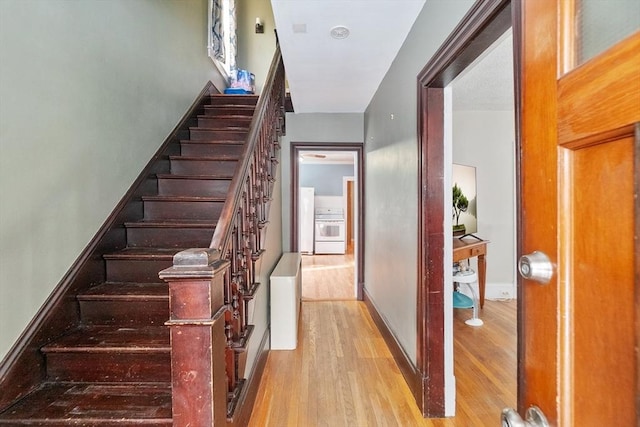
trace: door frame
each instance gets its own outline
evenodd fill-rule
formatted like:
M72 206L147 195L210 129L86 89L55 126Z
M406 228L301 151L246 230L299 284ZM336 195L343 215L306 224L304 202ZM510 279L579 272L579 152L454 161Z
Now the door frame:
M321 151L356 152L355 176L357 181L356 186L357 226L355 232L355 261L356 269L355 273L356 279L356 299L360 301L363 299L364 277L364 220L365 216L364 205L364 143L309 142L292 142L290 143L291 183L290 189L291 205L290 218L291 216L290 245L292 252L298 252L298 214L299 200L297 188L299 187L299 164L298 159L301 151Z
M412 390L424 417L445 417L444 302L444 247L445 239L451 238L451 233L444 231L444 89L466 68L471 64L507 30L513 26L514 68L516 171L516 237L518 241L516 252L520 254L521 219L520 198L520 148L520 59L521 33L518 27L518 3L510 0L486 0L475 3L459 24L417 76L418 146L419 169L418 216L419 237L418 242L417 319L417 364L419 379L411 383L419 385L418 389ZM518 286L518 335L521 335L521 309L520 286ZM521 344L518 340L518 373L520 368ZM519 374L518 391L522 387Z

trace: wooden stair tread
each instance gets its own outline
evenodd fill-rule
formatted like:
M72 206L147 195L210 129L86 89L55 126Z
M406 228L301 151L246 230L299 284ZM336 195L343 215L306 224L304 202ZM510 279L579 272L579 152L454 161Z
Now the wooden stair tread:
M102 300L106 299L113 300L121 300L125 301L138 300L146 301L159 300L163 301L168 299L168 287L166 283L124 283L106 282L95 286L77 296L78 299L83 301Z
M169 335L169 328L164 326L125 327L113 326L100 326L80 327L48 344L41 349L45 353L93 353L116 352L120 354L124 353L157 352L170 352Z
M154 195L144 196L140 197L144 201L165 201L169 202L173 201L186 202L224 202L226 199L222 197L195 196L176 196Z
M257 103L259 95L253 94L212 94L208 96L212 102L224 102L228 104L241 104L245 105L248 103Z
M220 117L223 118L232 115L244 117L253 117L255 110L255 105L233 105L221 104L219 105L205 105L204 108L203 115L202 116L210 118Z
M217 222L218 221L186 219L185 220L179 219L173 219L169 220L142 220L134 222L126 222L124 226L131 228L137 227L140 228L154 228L158 227L167 228L211 228L216 226Z
M251 115L247 114L248 115L242 114L228 114L215 116L221 120L230 119L246 121L250 123L253 118L252 112L253 114L254 107L251 107L251 109L247 109L247 112L252 114ZM204 114L198 114L197 118L209 119L213 116L211 116ZM233 108L238 108L238 106L233 106ZM220 105L215 107L221 107Z
M231 155L227 155L205 156L191 156L173 155L168 157L171 160L183 160L206 161L238 161L240 156Z
M173 260L173 256L180 251L189 248L164 248L142 247L130 247L115 252L103 254L104 259L136 259L159 260Z
M0 425L91 425L98 426L133 425L157 425L172 426L171 395L171 383L146 383L124 384L92 383L44 383L43 385L0 415Z
M204 139L198 139L194 140L190 139L181 139L180 142L182 144L199 144L224 145L228 145L241 146L245 144L245 140L222 140L215 138L217 139L212 139L208 140Z
M187 180L232 180L233 175L224 174L212 175L194 175L172 174L157 174L155 178L162 179L174 179L178 180L182 179Z
M225 126L220 128L212 127L207 127L193 126L189 128L189 130L208 131L213 131L219 133L223 133L221 134L227 133L248 132L248 125L246 126Z
M226 103L218 102L220 103L205 104L204 107L207 108L222 108L220 109L229 108L245 108L252 111L256 109L256 104L250 103Z

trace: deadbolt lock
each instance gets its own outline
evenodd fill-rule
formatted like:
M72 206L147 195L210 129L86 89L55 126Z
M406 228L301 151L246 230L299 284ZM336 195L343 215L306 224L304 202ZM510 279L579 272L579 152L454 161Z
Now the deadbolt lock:
M521 256L518 263L518 270L523 278L536 281L542 284L548 283L553 275L553 270L554 268L548 256L542 252L538 251L535 251L530 254Z

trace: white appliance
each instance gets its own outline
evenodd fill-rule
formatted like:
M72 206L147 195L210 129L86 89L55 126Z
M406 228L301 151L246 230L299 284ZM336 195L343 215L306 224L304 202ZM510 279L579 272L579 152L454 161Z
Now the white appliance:
M343 209L335 208L317 208L315 212L315 254L345 254L345 223Z
M314 250L314 217L315 213L314 206L314 199L315 191L313 187L300 187L299 192L299 252L305 254L313 254Z

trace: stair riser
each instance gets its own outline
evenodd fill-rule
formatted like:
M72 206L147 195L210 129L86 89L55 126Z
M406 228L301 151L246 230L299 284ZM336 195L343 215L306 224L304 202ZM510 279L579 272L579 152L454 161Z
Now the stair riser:
M171 161L171 172L178 175L233 175L238 161L211 160L173 159Z
M242 127L248 130L251 122L252 116L240 117L233 117L220 115L218 116L207 116L206 115L198 117L198 127L208 128L215 129L224 129L230 126L233 127Z
M161 227L156 228L154 227L127 227L127 245L130 247L154 247L199 248L209 247L214 229L198 228L174 227L169 228Z
M80 310L82 322L88 325L117 325L123 327L130 327L156 325L163 325L169 318L169 304L167 295L166 300L155 300L149 301L137 300L133 301L103 300L80 301Z
M170 352L151 351L147 352L131 353L111 352L89 353L84 352L58 353L46 353L48 379L55 381L69 381L130 382L135 381L154 382L171 381L170 364Z
M201 143L183 142L181 145L181 154L184 156L230 156L239 157L241 154L243 149L243 145L237 144L211 143Z
M255 107L229 106L205 106L204 115L214 117L239 116L252 117L255 110Z
M217 220L223 207L224 202L201 202L161 201L152 201L146 200L144 203L144 213L145 219L151 220L166 219L184 219L207 220Z
M215 141L215 140L238 141L245 141L247 136L248 132L247 130L224 130L200 128L190 128L190 139L193 140Z
M174 196L178 195L187 196L214 197L226 197L231 181L230 179L211 180L199 179L159 179L158 184L159 194L166 196Z
M211 96L209 99L209 105L224 106L237 106L241 105L246 106L255 106L257 102L258 97L254 95L224 95L220 96Z
M143 283L157 283L159 280L158 273L162 270L171 267L173 264L171 259L165 260L144 260L116 259L107 259L106 264L107 281L116 282Z

